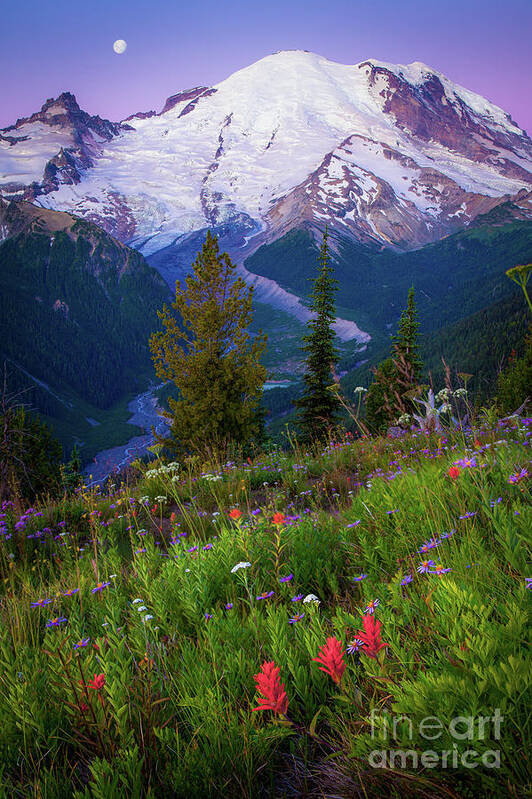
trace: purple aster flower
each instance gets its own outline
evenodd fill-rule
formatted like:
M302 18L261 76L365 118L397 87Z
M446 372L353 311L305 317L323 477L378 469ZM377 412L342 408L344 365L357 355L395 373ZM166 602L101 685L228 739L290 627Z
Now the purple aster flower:
M348 530L349 529L359 525L360 524L360 520L356 520L356 521L347 525Z
M394 509L392 510L386 511L387 514L390 515L394 513L398 512L398 509Z
M303 614L295 614L293 618L292 616L289 620L289 624L294 624L298 622L304 618L305 614L306 613L301 613Z
M508 483L515 484L519 482L523 479L528 476L528 472L526 468L523 467L520 472L516 472L516 473L511 475L508 479Z
M289 574L288 576L282 577L279 580L280 583L286 583L292 580L293 578L293 574Z
M303 594L298 594L291 598L292 603L293 602L298 602L302 600L303 598Z
M198 546L194 546L187 549L186 550L187 553L192 553L198 550Z
M33 603L31 603L31 607L43 607L51 603L51 599L41 599Z
M226 604L225 607L226 610L231 610L233 608L233 604L234 603L230 602Z
M471 511L473 512L468 512L465 514L459 517L460 520L463 520L474 517L477 513L477 511Z
M440 542L436 537L432 537L429 541L425 542L419 549L418 551L423 554L430 550L439 546Z
M208 621L213 618L213 614L205 613L204 616L206 621Z
M413 578L411 574L408 574L402 579L400 584L401 586L405 586L413 581Z
M442 575L451 571L451 569L449 568L445 568L444 569L443 564L436 564L435 569L430 571L430 574L441 575Z
M376 599L369 602L364 611L364 613L371 614L369 615L373 614L376 608L380 603L380 599Z
M274 595L274 591L269 591L271 592L263 592L258 596L256 597L256 601L260 601L264 599L269 598Z
M48 628L55 627L59 626L61 623L66 622L66 617L54 617L56 618L47 621L45 626Z
M369 575L362 573L361 574L354 578L353 579L354 582L358 582L363 580L364 579Z
M529 578L525 578L526 582L526 587L528 590L532 590L532 577L527 577Z
M110 581L108 582L98 582L96 586L91 590L91 594L93 594L97 592L101 592L102 590L110 585Z
M474 468L478 466L477 461L475 456L471 458L464 458L459 460L454 464L462 468Z
M146 548L142 548L135 551L135 554L140 554L145 553L147 552Z
M448 532L444 531L440 536L441 540L443 540L449 538L456 533L456 529L452 529L452 530Z
M74 649L78 649L86 647L90 640L90 638L83 638L77 642L74 646Z
M420 564L417 569L418 574L419 573L427 573L431 570L429 569L435 565L435 564L433 560L425 560L420 563Z
M212 549L213 545L212 543L209 543L201 548L205 551Z
M356 653L360 651L361 647L365 646L365 644L361 639L355 638L350 641L347 646L346 650L348 654L352 654Z

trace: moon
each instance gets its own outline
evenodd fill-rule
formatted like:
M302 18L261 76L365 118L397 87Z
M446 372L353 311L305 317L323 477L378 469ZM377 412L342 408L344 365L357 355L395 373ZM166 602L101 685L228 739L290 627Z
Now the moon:
M123 54L126 50L127 46L127 42L123 39L119 39L114 42L113 47L114 52L118 54Z

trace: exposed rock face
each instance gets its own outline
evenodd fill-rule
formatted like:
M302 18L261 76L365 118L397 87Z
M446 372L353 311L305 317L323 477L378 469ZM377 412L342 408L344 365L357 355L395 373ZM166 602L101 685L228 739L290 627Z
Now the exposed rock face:
M60 148L45 163L41 178L27 183L14 180L6 182L2 187L3 197L32 200L39 196L57 190L62 184L73 185L80 183L83 171L92 167L101 154L102 144L117 136L124 126L88 114L80 108L73 93L64 92L56 99L50 98L45 102L40 111L27 118L21 118L13 125L4 129L0 135L0 142L7 142L15 157L21 149L23 159L32 150L29 143L47 141L52 149L57 144Z
M164 114L182 102L187 102L187 104L200 96L209 90L209 87L202 86L183 91L169 97L168 97L160 114Z

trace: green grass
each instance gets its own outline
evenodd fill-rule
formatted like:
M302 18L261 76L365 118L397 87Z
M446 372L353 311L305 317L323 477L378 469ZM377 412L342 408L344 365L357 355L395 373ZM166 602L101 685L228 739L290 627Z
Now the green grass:
M339 440L323 447L266 453L243 463L159 462L138 468L138 481L107 494L89 490L56 503L43 503L24 516L16 503L3 509L5 531L0 544L0 718L0 796L55 799L298 796L433 797L523 797L530 780L525 751L530 732L529 599L525 578L530 574L531 517L529 475L508 479L528 466L530 423L515 421L467 435ZM366 606L375 599L384 647L375 660L362 651L344 655L345 671L337 684L314 660L330 636L346 647L361 629ZM258 710L254 676L266 660L275 662L289 702L285 715ZM372 751L432 752L440 764L443 752L457 749L457 768L415 768L411 755L406 768L372 768ZM420 562L429 558L451 570L440 576L417 572ZM441 723L441 735L428 741L420 732L428 715ZM458 716L476 720L471 739L452 724ZM453 481L448 467L466 455L472 459ZM467 750L475 750L479 766L466 769L461 760ZM492 753L500 752L500 767L488 768ZM314 594L321 604L291 598ZM57 627L46 627L47 620L65 617ZM93 675L106 675L99 690ZM481 736L477 719L487 716ZM497 736L496 713L504 717ZM392 730L393 717L406 716Z

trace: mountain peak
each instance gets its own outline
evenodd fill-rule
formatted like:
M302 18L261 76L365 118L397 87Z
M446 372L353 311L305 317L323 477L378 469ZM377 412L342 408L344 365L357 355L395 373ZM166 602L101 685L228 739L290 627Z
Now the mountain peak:
M67 92L62 92L56 99L52 98L48 98L41 108L41 113L48 113L57 109L58 112L63 111L68 111L76 113L81 110L74 94Z

